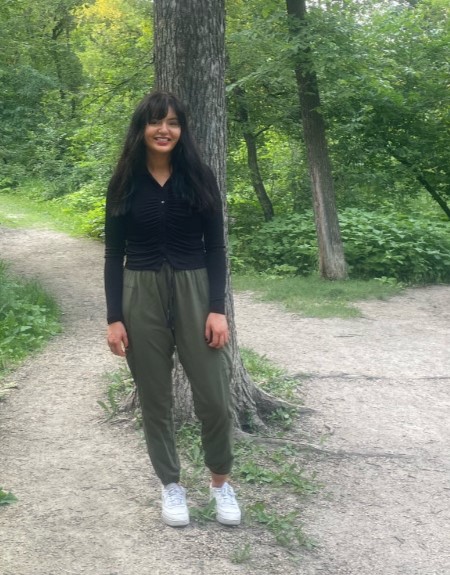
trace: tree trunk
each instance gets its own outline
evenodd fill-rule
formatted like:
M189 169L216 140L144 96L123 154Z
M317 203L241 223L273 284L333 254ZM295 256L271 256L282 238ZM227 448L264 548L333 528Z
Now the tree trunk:
M154 0L154 25L155 67L157 88L175 93L188 107L193 130L204 160L215 172L222 195L225 219L227 215L225 189L226 165L225 55L225 11L224 0L192 0L188 3L183 0ZM257 426L268 411L269 398L257 388L246 373L238 348L234 318L234 306L230 285L230 270L228 261L226 309L230 330L230 345L233 360L232 387L235 423L242 428ZM178 424L193 419L193 407L189 384L178 361L174 372L175 416ZM225 225L225 240L229 239Z
M250 172L251 179L254 190L262 209L265 221L271 221L274 216L274 212L272 203L266 191L259 169L257 154L256 137L252 132L244 131L243 135L246 143L248 159L248 165Z
M300 40L302 47L297 53L295 61L295 70L302 118L304 139L307 152L312 189L315 218L319 249L319 270L322 277L329 279L343 279L347 278L347 273L337 214L331 166L327 146L324 121L320 111L320 98L317 77L314 71L307 35L306 9L305 0L286 0L290 29L292 36Z
M237 120L242 128L243 136L246 143L247 151L247 161L250 173L251 182L256 195L262 209L265 221L271 221L274 216L274 212L272 203L266 191L264 183L259 169L256 140L258 135L264 130L260 131L259 134L254 134L249 123L249 114L247 104L245 98L245 91L241 86L237 85L233 90L234 100L236 107Z
M421 172L414 164L403 157L394 150L393 150L391 146L387 146L388 151L397 161L405 166L410 169L414 176L417 180L431 196L435 202L439 205L449 219L450 219L450 207L445 200L439 193L429 182Z

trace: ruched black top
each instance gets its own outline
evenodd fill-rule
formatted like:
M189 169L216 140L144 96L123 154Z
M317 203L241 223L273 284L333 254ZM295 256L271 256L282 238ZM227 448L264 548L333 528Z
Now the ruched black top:
M168 262L175 270L197 269L206 267L209 279L210 299L209 303L211 312L224 313L225 282L226 274L225 252L223 226L223 214L221 208L214 212L202 213L192 208L186 200L177 197L174 193L171 178L162 186L147 172L138 176L134 183L130 207L124 215L112 216L107 202L105 225L105 286L108 323L123 321L122 310L122 293L124 261L125 267L131 270L159 270L164 262Z

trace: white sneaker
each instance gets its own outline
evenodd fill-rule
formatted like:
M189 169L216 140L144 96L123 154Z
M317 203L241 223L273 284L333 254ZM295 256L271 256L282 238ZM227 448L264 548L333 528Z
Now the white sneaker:
M162 519L167 525L175 527L180 526L185 526L189 524L189 513L186 501L186 492L184 488L176 483L171 483L162 487Z
M225 482L222 487L210 487L210 498L216 500L216 518L219 523L226 525L239 525L241 521L241 512L235 496L233 488L226 482Z

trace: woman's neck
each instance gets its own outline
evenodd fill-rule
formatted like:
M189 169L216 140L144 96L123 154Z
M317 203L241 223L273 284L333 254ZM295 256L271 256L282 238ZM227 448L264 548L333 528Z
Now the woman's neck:
M147 158L147 168L150 173L153 177L160 185L164 185L170 177L172 171L171 169L170 158L162 156L160 157L153 155Z

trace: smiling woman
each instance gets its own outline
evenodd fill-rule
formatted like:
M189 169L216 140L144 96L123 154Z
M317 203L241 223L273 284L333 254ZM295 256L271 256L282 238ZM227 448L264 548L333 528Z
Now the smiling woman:
M180 486L180 464L176 448L172 408L172 374L174 347L191 383L196 413L201 423L205 463L211 473L210 497L216 502L218 522L230 525L240 524L241 513L228 479L233 460L230 394L231 359L228 344L229 334L225 308L226 263L222 204L219 190L211 169L203 163L191 135L183 105L172 93L155 92L143 98L132 118L123 151L109 185L107 197L105 235L105 281L109 347L114 354L126 357L139 394L149 455L156 473L162 483L162 519L169 526L184 526L190 522L184 487Z

